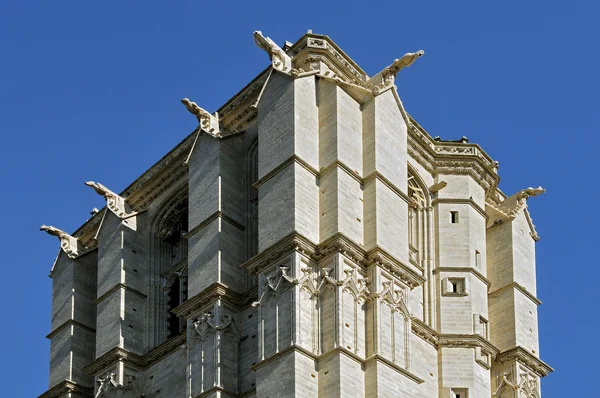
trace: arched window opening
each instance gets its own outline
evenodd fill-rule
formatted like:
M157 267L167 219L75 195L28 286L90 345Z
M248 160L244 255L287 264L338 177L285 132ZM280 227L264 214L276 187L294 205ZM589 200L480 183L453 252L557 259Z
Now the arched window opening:
M170 199L166 201L155 220L152 255L152 272L150 280L150 300L153 304L149 314L149 319L151 334L149 340L151 348L169 339L178 335L186 328L186 322L172 311L187 300L187 261L188 249L185 235L188 231L188 195L187 190L181 190Z
M409 229L408 233L409 241L409 258L412 263L423 268L423 261L426 249L426 245L428 229L427 215L426 212L428 203L428 199L429 194L426 188L418 181L416 176L409 171L408 180L408 195L410 199L409 208Z

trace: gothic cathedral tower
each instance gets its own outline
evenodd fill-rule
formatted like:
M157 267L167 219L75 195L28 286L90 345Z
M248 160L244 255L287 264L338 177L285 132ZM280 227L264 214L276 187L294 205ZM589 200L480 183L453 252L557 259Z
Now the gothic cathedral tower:
M553 370L539 358L535 261L535 241L539 239L526 206L527 199L545 192L542 188L528 188L509 196L498 189L497 164L475 143L434 139L406 112L394 82L397 73L416 62L424 52L408 53L371 78L328 37L310 33L282 48L259 32L254 32L255 43L270 56L271 65L212 115L187 98L181 101L198 120L198 128L119 195L93 181L85 183L106 199L107 205L71 235L49 225L41 228L60 239L61 249L51 272L53 286L49 390L40 397L143 397L147 398L272 397L540 398L540 378Z

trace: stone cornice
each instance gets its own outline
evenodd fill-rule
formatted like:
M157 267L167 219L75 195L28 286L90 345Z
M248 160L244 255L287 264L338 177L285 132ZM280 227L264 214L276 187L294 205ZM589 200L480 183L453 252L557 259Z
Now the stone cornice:
M252 185L257 189L292 163L296 163L304 168L316 177L321 178L337 167L343 170L355 180L363 185L373 180L379 181L391 190L404 201L409 204L411 200L405 192L404 192L378 171L374 171L367 176L363 178L355 171L341 161L337 160L319 170L317 170L301 158L296 155L293 155L282 162Z
M204 289L202 292L187 300L172 311L180 317L188 318L192 317L203 309L208 304L218 299L220 299L238 309L241 309L253 301L256 297L241 294L221 283L217 282Z
M278 261L283 257L295 251L298 251L310 257L314 255L318 246L312 242L307 238L296 232L293 232L259 253L242 265L247 271L257 274L274 263Z
M145 299L146 295L138 290L128 286L122 283L118 283L112 287L103 294L96 299L93 303L97 305L103 301L118 290L122 289L126 291L134 294L143 299Z
M375 265L380 266L394 276L398 278L412 289L422 284L425 280L422 275L413 270L412 267L402 262L391 255L381 248L376 247L368 251L365 264L368 267Z
M76 326L81 328L89 332L94 333L96 332L96 329L95 329L77 321L72 319L68 319L68 320L64 322L52 330L46 337L47 339L51 339L53 337L61 331L69 326Z
M515 361L525 366L540 377L546 376L551 372L555 370L538 358L521 347L518 346L514 348L503 352L497 355L493 364L502 364Z
M492 358L496 357L501 351L488 340L481 336L476 334L439 334L437 343L438 347L463 348L473 348L480 347L485 352L491 354Z
M293 62L297 68L304 67L303 70L308 70L312 69L308 65L313 63L317 60L324 63L326 67L338 76L342 81L355 84L361 86L365 84L369 77L359 66L336 45L328 36L309 33L299 39L287 52L293 58Z
M491 285L491 281L488 279L481 273L475 269L470 267L438 267L433 270L433 273L448 272L467 272L471 273L475 276L481 281L489 288Z
M186 343L186 332L184 331L177 336L168 340L162 344L156 347L143 355L136 354L122 348L116 347L105 353L83 369L87 373L96 376L115 364L121 362L143 371L177 350Z
M542 303L535 295L528 291L525 287L520 284L516 282L512 282L508 284L489 293L488 292L488 296L499 293L508 289L513 288L520 292L537 305L541 305Z
M245 231L245 227L236 221L232 218L228 216L221 211L216 211L210 215L197 225L185 234L183 236L186 240L200 231L214 221L219 218L227 222L233 226L241 231Z
M243 396L243 395L230 391L222 387L218 386L213 386L215 387L210 388L203 392L193 397L195 398L214 397L231 398L239 398Z
M266 174L252 185L253 187L257 189L279 173L288 166L295 163L301 166L315 176L319 178L319 171L314 168L307 162L298 156L296 155L292 155Z
M469 175L481 186L485 189L487 198L495 198L499 179L497 172L497 163L483 151L479 145L466 143L435 141L411 116L408 131L408 154L434 176L440 174Z
M432 207L439 203L444 204L465 204L469 205L475 209L479 214L483 216L486 221L488 219L488 215L484 209L476 203L473 199L447 198L437 198L432 201Z
M364 359L343 347L337 347L319 355L316 354L300 346L293 345L286 348L258 363L252 366L252 370L256 371L262 367L271 363L292 352L298 352L308 357L317 362L337 354L342 354L346 355L362 365L366 365L373 362L379 362L385 364L408 378L418 384L420 384L425 381L411 372L399 366L393 362L379 355L374 355Z
M412 201L405 192L404 192L379 172L375 171L367 176L363 180L363 184L365 184L372 180L376 180L381 182L387 187L391 190L404 201L408 204Z
M420 320L415 317L411 317L411 328L413 333L438 349L443 347L456 348L473 348L480 347L482 351L490 354L494 359L501 351L488 340L477 334L440 334Z
M411 317L411 325L412 333L416 335L433 346L437 348L438 340L438 333L433 329L417 318L415 317Z
M321 178L337 168L342 170L348 175L363 185L364 182L360 175L358 171L352 169L347 165L345 163L338 160L336 160L327 166L323 167L319 170L319 178Z
M69 380L64 380L55 386L51 388L39 396L38 398L62 398L68 395L69 397L74 398L93 398L93 387L86 387Z
M411 372L399 366L393 362L387 359L380 355L374 355L364 360L364 364L367 365L373 362L379 362L384 364L390 367L400 373L401 373L412 381L418 384L421 384L425 381Z

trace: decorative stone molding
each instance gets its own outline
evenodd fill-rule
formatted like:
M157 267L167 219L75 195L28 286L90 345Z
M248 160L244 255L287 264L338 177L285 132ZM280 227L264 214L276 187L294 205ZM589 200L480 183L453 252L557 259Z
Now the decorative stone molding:
M192 339L192 344L205 341L209 337L214 334L223 334L225 333L231 336L236 342L240 342L241 336L232 316L229 314L223 314L219 324L216 324L212 321L213 317L212 311L204 313L192 323L195 333Z
M540 398L539 387L538 380L529 373L525 372L520 374L520 383L516 382L510 373L504 372L501 377L500 382L496 390L492 395L492 397L500 397L505 389L509 389L513 391L513 393L526 398Z
M522 347L519 346L504 352L497 355L495 359L495 364L503 364L513 362L517 362L519 363L535 374L540 377L544 377L554 370L548 365L537 357L530 353Z
M92 181L88 181L84 184L94 189L94 191L105 198L107 203L107 208L110 210L121 219L130 217L132 215L128 215L125 209L125 199L117 194L110 190L102 184Z
M121 362L140 370L144 370L181 348L185 344L186 336L184 331L177 336L156 347L147 353L141 356L131 352L122 348L116 347L110 350L95 360L83 369L87 373L94 376L100 375L116 363Z
M303 277L299 278L292 278L287 273L289 268L281 265L274 273L266 277L263 286L263 292L258 301L253 302L251 306L258 307L268 301L271 297L276 296L282 291L285 284L300 285L313 295L318 294L318 288L315 288L315 284L311 279L311 274L312 270L309 268L302 268Z
M338 252L347 256L353 261L365 268L375 265L380 266L392 275L396 277L411 288L418 286L424 282L424 277L382 249L377 247L367 252L359 245L343 234L335 234L317 246L308 239L297 233L292 233L246 262L242 266L251 272L257 274L290 253L296 251L318 262L332 254Z
M488 340L478 334L440 334L420 320L415 317L411 317L411 327L413 333L438 349L442 347L461 348L480 348L481 352L489 355L493 358L497 358L500 352L501 351Z
M311 257L316 253L317 246L307 238L295 232L280 240L268 248L262 251L242 265L246 270L255 274L259 274L263 270L269 267L280 260L285 256L295 251L305 255Z
M188 111L194 115L197 119L199 123L199 128L203 131L212 136L216 138L221 138L225 133L221 132L220 124L217 111L214 116L207 111L200 107L194 102L191 101L187 98L183 98L180 103L184 104Z
M433 346L437 348L439 337L436 331L422 321L415 317L411 317L411 329L413 333L419 337Z
M288 54L293 57L294 64L306 70L313 70L318 68L315 63L320 63L337 76L343 81L359 85L363 85L368 79L367 74L331 40L327 36L323 35L308 33L297 42L288 50Z
M253 34L255 43L258 47L266 51L270 58L274 69L287 74L291 71L292 67L292 61L290 57L272 40L268 37L264 36L261 31L255 31Z
M391 281L382 281L383 289L381 292L375 293L370 296L370 299L380 299L381 301L386 303L396 311L402 312L404 315L410 319L410 312L406 304L407 298L407 292L403 289L399 288Z
M497 347L496 347L488 340L477 334L439 334L437 344L438 348L442 347L459 348L475 348L479 347L483 353L489 354L492 358L496 358L500 351Z
M359 303L364 302L369 298L370 291L367 287L369 279L366 277L361 277L358 273L356 269L345 268L343 271L345 275L344 279L338 280L333 278L329 275L333 269L327 268L321 268L321 279L317 288L317 291L321 291L327 284L341 287L343 291L350 293L354 298L355 301Z
M60 244L61 248L69 258L73 259L78 257L79 253L78 244L78 239L55 227L46 225L42 225L40 228L40 231L44 231L50 235L55 236L60 240Z
M403 263L379 247L376 247L368 252L364 264L368 267L375 265L379 266L404 283L412 289L422 284L425 280L423 276L411 269L411 267Z
M118 383L115 379L116 375L114 372L110 372L104 377L96 379L99 385L96 394L94 397L95 398L109 397L109 393L112 391L122 391L123 393L128 392L137 398L145 397L144 395L140 390L135 380L135 376L128 374L126 376L127 380L125 384Z
M216 282L205 289L200 293L192 297L173 310L173 312L179 316L187 319L193 317L209 304L217 300L221 300L235 308L241 310L251 303L247 297L218 282Z
M93 398L93 388L80 385L74 382L68 380L64 380L55 386L51 388L39 396L38 398L63 398L66 396L73 398Z

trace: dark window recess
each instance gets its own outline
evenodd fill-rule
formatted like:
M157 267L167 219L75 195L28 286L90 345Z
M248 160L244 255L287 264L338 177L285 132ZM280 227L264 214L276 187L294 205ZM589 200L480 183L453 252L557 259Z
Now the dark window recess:
M459 215L458 211L452 211L450 212L451 218L451 223L458 223L459 221Z
M169 287L168 298L169 313L168 316L168 337L173 337L177 335L180 331L180 319L172 310L177 307L181 304L181 284L179 278L175 278L170 288Z

